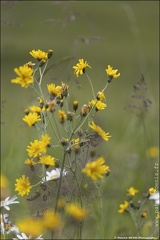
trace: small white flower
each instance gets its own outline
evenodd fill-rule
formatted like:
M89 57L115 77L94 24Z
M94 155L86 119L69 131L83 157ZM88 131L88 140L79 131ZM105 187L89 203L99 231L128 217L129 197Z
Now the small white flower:
M10 197L8 197L3 201L1 201L0 207L4 207L6 210L10 210L10 207L7 205L16 204L14 203L19 203L19 201L14 201L19 197L15 196L13 197L9 200Z
M160 198L159 192L155 192L157 193L153 193L149 198L149 200L155 200L155 202L158 206L160 203L159 197Z
M40 237L43 235L40 235L40 236L36 238L32 238L31 234L29 237L24 233L21 233L21 235L17 234L17 238L13 238L13 240L21 239L24 240L28 240L35 239L42 240L44 239Z
M50 171L46 171L46 181L56 180L60 178L61 169L60 168L56 168L56 169L49 172ZM63 172L62 176L66 176L67 172L68 171L63 170ZM45 178L43 178L42 181L45 181Z

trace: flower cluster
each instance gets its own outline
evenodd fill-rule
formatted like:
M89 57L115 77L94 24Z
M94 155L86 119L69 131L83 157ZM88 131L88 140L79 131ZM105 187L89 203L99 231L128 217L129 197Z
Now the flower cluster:
M43 212L40 220L33 217L28 217L16 223L21 232L17 234L17 239L27 238L27 234L31 238L42 239L41 236L46 230L56 232L66 224L63 224L61 218L65 215L64 221L70 220L71 224L76 224L77 229L82 227L81 223L84 221L88 214L85 207L85 202L82 197L88 192L88 194L93 194L91 190L95 185L97 187L103 183L102 179L109 175L110 171L110 167L106 163L105 158L96 154L91 154L93 148L97 146L102 138L106 143L112 136L93 121L96 115L107 108L105 92L106 88L113 78L117 78L121 75L109 65L106 70L108 79L104 81L104 88L95 94L94 88L91 80L86 72L86 68L92 68L86 60L82 59L73 67L76 78L84 74L89 81L93 98L89 99L80 106L76 96L72 103L70 99L71 94L69 86L64 82L58 85L52 82L46 84L46 90L42 88L43 77L53 53L51 49L46 52L39 49L30 51L30 55L35 59L35 63L29 62L13 70L19 76L10 82L19 84L24 88L30 88L38 94L38 100L36 104L27 107L24 111L25 115L21 120L30 128L34 128L38 133L39 137L30 142L26 148L27 155L24 163L29 169L35 177L33 185L33 179L25 174L16 179L15 190L21 196L29 195L25 200L34 201L42 196L42 203L46 201L53 203L48 207L47 212ZM7 204L9 200L7 199L2 203L6 209L9 208ZM134 189L130 189L129 194L134 195ZM37 209L38 213L41 211L41 204L39 209ZM70 194L70 201L66 198ZM47 91L47 95L43 93ZM77 232L81 233L81 229ZM102 197L99 197L100 202Z

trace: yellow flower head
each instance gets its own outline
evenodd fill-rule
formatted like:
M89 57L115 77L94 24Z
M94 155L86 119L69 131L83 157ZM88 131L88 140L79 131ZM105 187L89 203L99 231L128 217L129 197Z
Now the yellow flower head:
M25 65L21 66L19 68L15 68L14 71L18 76L17 78L11 80L11 83L20 84L22 88L23 87L26 88L34 81L33 78L32 73L33 75L33 69L27 66L28 65Z
M47 87L49 94L53 95L55 98L56 96L61 98L62 92L62 86L57 86L54 84L47 84Z
M72 217L76 220L81 222L83 221L86 214L86 210L73 203L71 203L67 205L65 209L66 213Z
M105 96L103 92L99 91L97 94L97 100L98 100L102 101L103 99L106 100Z
M118 72L117 68L115 71L113 68L113 66L112 68L109 64L108 67L106 70L107 75L111 78L109 79L112 80L112 78L118 78L120 75L120 73L117 74L117 70Z
M55 159L49 155L43 155L45 156L41 156L39 159L39 163L44 164L48 166L51 165L49 166L54 166L55 164Z
M95 181L99 180L97 179L102 179L106 173L110 171L108 166L104 164L105 162L104 158L103 157L99 157L97 160L87 163L85 168L81 170L83 171L82 172L87 174L87 176L91 178Z
M47 60L48 58L48 53L42 51L38 49L39 50L34 50L30 51L30 53L32 56L33 57L39 61L43 60Z
M35 112L39 114L41 112L41 108L39 106L33 105L28 108L33 112Z
M150 196L156 192L156 189L152 187L152 188L149 189L149 194Z
M32 127L30 126L32 126L37 122L41 120L40 116L35 112L31 113L30 113L23 118L22 120L28 124L28 126Z
M129 205L129 202L128 201L124 201L124 204L120 204L120 209L117 211L120 213L122 213L126 211Z
M87 62L88 61L84 61L84 59L79 59L79 63L76 64L76 66L73 66L73 69L75 69L74 73L75 73L78 78L78 74L83 74L85 72L85 68L87 67L91 68Z
M42 136L42 140L41 140L44 144L46 147L51 145L50 144L51 137L47 134L43 135Z
M89 108L92 108L90 107L95 106L96 111L103 110L107 107L107 105L99 100L91 100L93 101L89 102L88 106L89 104Z
M26 194L28 195L30 191L31 188L29 178L24 175L22 175L22 177L18 179L16 179L15 190L16 191L18 191L18 194L22 196Z
M96 133L106 141L108 141L111 136L110 137L109 133L105 133L101 128L101 127L97 125L92 121L91 125L90 123L89 126L89 127L93 129Z
M60 110L58 112L58 116L61 124L62 122L62 125L67 117L66 113L64 111Z
M127 191L130 196L134 196L138 191L138 190L132 187L130 187Z
M42 141L34 140L34 142L30 142L30 146L27 146L27 151L29 156L32 157L37 157L41 156L42 153L46 153L46 146L44 142Z

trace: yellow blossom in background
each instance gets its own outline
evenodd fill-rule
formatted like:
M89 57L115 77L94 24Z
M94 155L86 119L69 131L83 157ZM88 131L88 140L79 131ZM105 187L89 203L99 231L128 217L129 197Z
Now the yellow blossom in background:
M130 187L127 191L130 196L134 196L138 191L138 190L132 187Z
M27 146L27 151L29 156L32 157L39 157L42 153L46 153L46 146L44 142L42 141L34 140L34 142L30 142L30 146Z
M33 83L34 80L32 74L33 76L33 69L27 66L28 65L24 65L22 66L18 67L20 68L15 68L14 71L18 76L17 78L11 80L11 83L20 84L22 88L23 87L26 88L32 83Z
M129 205L129 202L128 201L124 201L124 204L120 204L120 209L117 211L120 213L122 213L126 211Z
M59 110L58 112L58 116L61 124L62 122L62 125L67 117L66 113L62 110Z
M61 98L62 92L62 86L57 86L54 84L47 84L47 87L49 94L53 95L55 98L56 96Z
M91 100L93 101L89 102L88 106L89 104L89 108L92 108L90 107L95 106L97 112L99 110L104 110L107 106L107 105L99 100Z
M82 172L86 174L87 174L87 176L91 178L95 181L96 181L103 178L106 173L110 171L109 166L105 165L105 161L103 157L99 157L97 160L87 163L84 169L82 169Z
M30 126L32 126L37 122L41 120L40 116L35 112L31 113L30 113L23 118L22 120L28 124L28 126L32 127Z
M1 173L0 185L1 183L1 188L5 188L8 187L8 181L6 177L2 174Z
M46 147L51 145L50 144L51 137L47 134L43 135L42 136L42 140L41 140L44 144Z
M39 50L34 50L30 51L30 53L32 56L33 57L39 61L43 60L47 60L48 58L48 53L42 51L38 49Z
M59 230L57 229L61 228L62 224L61 219L58 213L56 213L52 210L47 210L47 211L42 220L43 226L46 229L55 230Z
M40 235L41 235L44 228L43 225L42 220L37 218L27 217L23 219L17 221L16 225L20 230L21 232L25 232L25 234L29 235L34 237L34 239Z
M74 73L75 73L78 78L78 74L83 74L85 72L85 68L87 67L91 68L87 62L88 61L84 61L84 59L79 59L79 63L76 64L76 66L73 66L73 69L75 69Z
M142 219L143 218L146 218L147 216L147 211L143 211L141 214Z
M18 179L16 179L15 190L16 191L18 191L18 194L22 196L26 194L28 195L32 186L30 186L30 183L29 178L24 175L22 175L22 177Z
M149 189L149 195L151 195L155 193L156 191L156 189L152 187L152 188Z
M32 160L34 159L29 159L29 158L25 160L24 163L29 166L29 167L33 172L34 170L34 165L38 164L34 161Z
M49 155L43 155L45 156L41 156L39 159L39 163L44 164L50 166L48 165L53 166L55 165L55 159Z
M41 108L38 106L32 105L34 106L30 106L29 108L32 112L39 113L41 112Z
M69 203L66 207L65 210L67 214L71 216L76 220L81 222L83 221L85 216L86 216L86 211L85 209L80 207L77 205L73 203Z
M96 133L106 141L108 141L111 136L110 137L109 133L105 133L101 128L101 127L97 125L92 121L91 125L90 123L89 126L89 127L93 129Z
M159 156L159 148L157 147L153 147L155 146L151 147L147 150L146 154L148 158L155 158Z
M113 66L112 68L109 64L108 67L106 70L107 75L112 79L113 78L118 78L120 75L120 73L117 74L117 70L118 72L117 68L115 71L113 68Z

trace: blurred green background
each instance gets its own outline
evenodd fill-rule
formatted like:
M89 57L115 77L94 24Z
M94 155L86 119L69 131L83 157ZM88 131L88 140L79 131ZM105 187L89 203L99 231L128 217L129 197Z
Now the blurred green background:
M35 104L34 94L28 89L24 89L17 85L11 84L11 79L15 78L14 68L20 66L29 61L33 60L29 53L33 49L47 51L52 48L55 52L49 64L58 63L45 76L44 88L48 82L58 84L63 81L70 85L71 100L78 98L80 105L88 102L92 97L88 81L84 76L79 76L77 85L72 66L76 64L79 58L86 59L92 68L87 71L93 83L95 92L103 89L106 79L105 70L108 64L119 70L121 77L113 80L106 91L107 110L99 112L95 120L104 130L112 135L111 140L97 148L97 152L102 153L111 169L111 174L107 179L104 189L104 218L106 229L106 239L110 239L117 235L134 235L134 226L128 215L118 215L119 204L124 201L126 191L131 185L139 190L139 198L154 185L154 164L156 160L147 159L146 154L147 149L152 146L158 146L159 122L158 116L159 106L159 51L159 6L159 1L40 1L1 1L1 100L2 104L1 111L1 171L9 179L11 191L13 196L15 179L20 177L25 171L23 163L27 156L26 147L30 141L34 139L35 134L34 130L28 128L23 122L24 110L30 105ZM145 129L142 119L136 116L136 112L124 109L132 100L131 95L133 91L133 87L139 80L143 73L147 86L147 96L152 102L151 107L144 117ZM96 226L96 222L92 221L92 231L85 229L85 238L99 238Z

